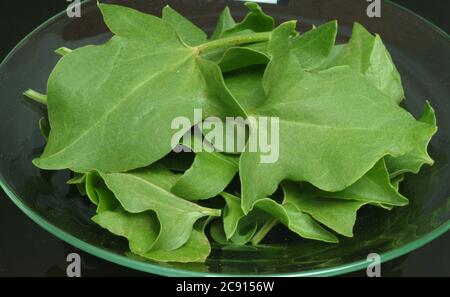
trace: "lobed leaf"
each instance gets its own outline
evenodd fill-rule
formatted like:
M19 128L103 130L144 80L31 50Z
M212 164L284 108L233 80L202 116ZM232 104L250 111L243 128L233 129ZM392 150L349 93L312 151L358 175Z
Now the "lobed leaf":
M108 174L102 173L101 175L109 189L113 192L119 202L126 211L132 213L140 213L148 211L154 211L157 215L160 226L160 232L157 240L154 245L154 249L165 250L174 250L186 243L190 236L194 225L200 218L210 216L220 216L220 210L216 209L209 209L183 199L170 192L170 190L176 182L178 177L166 169L158 165L154 165L149 167L126 173L112 173Z
M288 47L288 39L295 27L295 23L289 22L282 25L272 33L270 44L272 59L264 75L263 82L266 98L263 105L251 114L255 117L278 117L280 129L279 158L275 163L261 163L262 153L245 151L241 156L240 165L240 174L242 189L242 205L245 212L251 211L255 202L274 192L282 180L287 178L296 181L306 181L323 190L332 192L342 190L356 182L382 158L387 155L398 157L414 149L417 144L430 139L435 131L434 127L417 121L407 112L400 107L391 103L391 98L386 96L368 82L366 78L346 66L335 67L319 72L305 72Z

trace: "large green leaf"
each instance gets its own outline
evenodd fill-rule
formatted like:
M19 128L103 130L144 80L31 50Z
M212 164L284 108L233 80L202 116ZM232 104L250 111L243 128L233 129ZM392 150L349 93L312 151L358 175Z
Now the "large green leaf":
M60 169L69 168L77 172L99 171L104 172L120 172L146 166L165 156L171 149L171 140L173 133L171 122L176 116L183 116L193 121L193 108L202 108L205 116L212 113L222 113L217 106L231 101L222 101L213 96L217 93L206 88L214 83L204 81L221 77L220 70L216 65L203 64L203 60L198 58L198 49L185 46L179 39L172 26L158 18L122 6L99 4L105 21L115 36L105 44L98 46L88 46L75 50L61 58L51 75L48 84L48 110L51 129L48 143L41 157L34 160L35 165L43 169ZM207 71L207 76L202 74L203 69Z
M250 211L257 200L266 197L275 191L282 180L286 178L297 181L306 181L325 191L340 191L356 182L382 158L387 155L397 157L413 150L418 144L430 139L434 132L434 127L417 121L404 109L392 103L392 99L384 95L361 75L347 66L340 66L318 72L308 72L303 70L298 60L289 49L289 37L295 29L295 23L289 22L282 25L272 33L270 44L272 59L264 75L263 84L266 94L265 103L250 114L257 121L259 117L277 117L279 121L279 159L273 163L261 163L262 153L245 151L241 156L240 169L243 208L245 212ZM251 127L254 132L256 127Z
M101 175L109 189L113 192L117 199L125 210L131 213L142 213L150 210L155 212L160 223L160 232L157 240L154 245L154 249L167 250L172 250L178 248L186 243L191 234L194 223L203 217L210 216L220 216L220 210L205 208L174 195L170 190L176 182L178 177L166 169L158 165L154 165L149 167L126 173L119 173L101 174Z
M347 45L338 48L334 58L329 61L324 67L327 68L334 66L338 66L347 65L351 67L355 70L364 74L367 79L383 93L397 103L404 99L404 95L400 75L392 61L391 57L384 45L379 35L372 36L361 24L355 22L350 40Z

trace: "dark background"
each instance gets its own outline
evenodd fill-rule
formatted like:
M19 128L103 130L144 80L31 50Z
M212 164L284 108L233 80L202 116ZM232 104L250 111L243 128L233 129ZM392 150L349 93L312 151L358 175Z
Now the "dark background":
M58 239L37 225L29 219L16 207L9 200L0 189L0 276L65 276L67 254L74 252L80 253L82 261L82 276L137 276L148 275L118 266L82 252ZM36 27L52 16L65 9L69 3L65 0L1 0L0 5L0 62L13 47L24 37ZM382 269L382 276L450 276L450 232L429 244L407 255L383 264ZM450 33L450 0L395 0L395 2L419 14L446 31ZM357 272L349 275L365 276L365 272Z

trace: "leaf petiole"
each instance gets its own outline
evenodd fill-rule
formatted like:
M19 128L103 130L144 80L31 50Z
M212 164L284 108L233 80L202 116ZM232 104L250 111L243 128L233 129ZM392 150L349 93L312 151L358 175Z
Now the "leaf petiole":
M42 104L47 105L47 96L44 94L43 94L31 89L29 89L23 93L23 95L37 102Z
M56 48L55 53L61 56L64 56L72 52L72 50L66 47L61 47L57 49Z
M271 32L260 32L251 34L228 37L207 42L202 44L197 47L199 53L203 53L220 48L245 44L261 42L269 40Z
M264 224L262 228L255 234L251 241L251 244L254 246L258 245L270 231L272 228L276 226L279 222L277 219L272 219Z

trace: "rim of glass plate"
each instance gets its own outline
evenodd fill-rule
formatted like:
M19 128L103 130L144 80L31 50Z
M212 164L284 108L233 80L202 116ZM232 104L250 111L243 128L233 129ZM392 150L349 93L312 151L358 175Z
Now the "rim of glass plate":
M318 269L307 271L294 272L275 274L224 274L216 273L198 272L176 268L164 267L156 263L145 262L137 260L102 249L79 239L54 225L28 207L21 200L8 185L0 171L0 186L15 205L33 221L50 233L65 242L90 254L119 265L149 273L167 276L220 276L225 277L242 276L246 277L255 276L289 276L293 277L298 276L334 276L361 270L367 268L369 262L365 259L360 260L330 268ZM440 236L450 230L450 220L444 223L432 231L413 241L403 246L394 249L380 255L382 263L399 257L419 248ZM40 25L21 40L9 53L0 64L0 69L28 40L31 36L45 27L63 15L67 11L63 10ZM423 17L400 5L387 0L385 2L414 16L430 27L438 34L446 38L450 41L450 35L434 24ZM97 0L83 0L80 5L92 2Z

